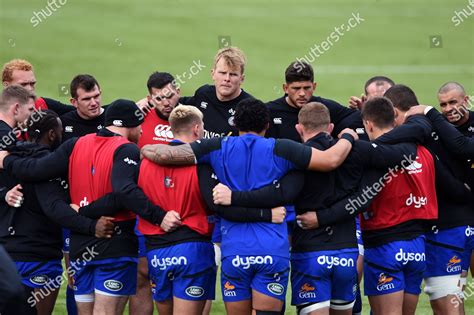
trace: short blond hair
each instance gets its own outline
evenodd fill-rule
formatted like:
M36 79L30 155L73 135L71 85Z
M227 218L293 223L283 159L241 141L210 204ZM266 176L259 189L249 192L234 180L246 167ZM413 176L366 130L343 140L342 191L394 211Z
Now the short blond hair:
M233 68L240 67L241 73L242 75L244 72L246 61L246 59L245 55L242 50L237 47L227 47L219 50L216 55L214 59L214 69L219 61L221 60L219 59L224 59L227 66L231 68Z
M13 81L13 72L14 70L25 71L33 71L33 67L32 64L25 60L21 59L14 59L4 64L2 72L2 82L9 82Z
M170 114L169 119L168 118L171 128L171 130L175 136L176 135L185 133L189 133L193 127L197 124L201 124L203 121L203 115L201 111L194 106L184 105L180 104L174 108Z
M300 111L298 115L298 123L303 126L306 130L311 131L319 131L322 129L326 129L330 123L330 114L328 108L324 104L317 102L311 102L304 105Z

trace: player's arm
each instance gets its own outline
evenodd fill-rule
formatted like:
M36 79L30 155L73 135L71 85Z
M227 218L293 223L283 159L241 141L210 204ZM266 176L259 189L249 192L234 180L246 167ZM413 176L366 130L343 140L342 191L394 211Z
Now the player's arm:
M425 117L421 115L417 115L415 116L411 116L406 119L405 123L397 127L386 133L378 138L376 142L381 142L385 144L396 144L404 142L423 143L430 137L433 129L429 120Z
M115 216L119 212L126 209L123 205L121 194L113 192L105 195L91 203L89 205L83 206L78 209L78 213L83 216L94 219L100 218L102 216Z
M299 169L308 169L318 171L329 171L333 170L342 164L345 159L350 152L354 141L359 138L354 131L346 128L341 134L341 139L333 146L329 149L323 151L286 139L277 139L275 145L274 154L286 160L294 166L289 168L290 169L294 168Z
M163 209L150 202L150 201L143 192L137 185L139 172L140 160L140 152L138 148L135 144L128 143L117 148L114 154L112 170L112 179L111 177L113 192L120 193L120 198L122 199L124 208L134 212L144 219L154 224L161 224L166 213Z
M95 235L95 228L97 221L80 215L69 206L69 197L67 191L60 184L58 180L52 180L50 181L46 181L35 184L36 195L39 196L38 201L43 211L51 220L65 228L72 230L78 233L89 235Z
M201 194L208 208L215 212L224 219L235 222L272 222L272 210L269 208L254 208L248 207L226 206L215 204L213 198L213 189L219 182L213 175L213 171L210 165L202 164L197 169Z
M39 158L26 157L22 158L14 155L10 155L5 151L0 151L0 165L8 172L21 180L30 181L42 181L60 177L66 178L68 173L69 161L69 157L72 152L77 139L78 138L72 138L57 148L57 150L43 157Z
M417 146L413 143L401 143L392 145L375 143L364 141L359 141L354 145L354 149L363 157L361 160L362 165L371 168L385 169L390 168L401 168L409 165L415 161L417 154Z
M43 99L49 109L55 112L60 116L72 111L76 110L77 109L73 106L68 104L65 104L53 99L43 97L42 99Z
M443 115L434 109L431 109L427 111L426 117L430 120L437 132L440 138L443 143L451 152L460 157L470 159L474 158L474 138L465 136L460 132L443 117Z
M292 204L299 194L304 185L304 172L295 170L289 172L279 180L275 180L272 184L263 187L259 189L248 191L233 191L223 184L219 184L213 188L213 193L214 203L225 205L233 205L247 207L264 207L273 208L281 205Z
M190 144L186 143L178 146L173 146L161 144L151 145L145 145L141 150L141 155L153 162L162 165L191 165L199 163L209 163L212 152L220 150L222 138L213 138L211 139L204 139L198 140Z

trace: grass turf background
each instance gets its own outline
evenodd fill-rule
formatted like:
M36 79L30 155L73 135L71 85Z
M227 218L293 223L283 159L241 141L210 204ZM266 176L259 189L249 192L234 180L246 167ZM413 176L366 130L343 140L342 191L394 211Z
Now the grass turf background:
M346 33L312 63L318 85L316 94L346 104L349 96L362 94L364 82L371 76L380 74L389 76L397 82L407 84L415 90L421 103L436 104L436 91L443 82L454 80L464 84L468 95L474 95L474 17L468 17L457 27L452 20L453 16L468 6L470 2L457 0L413 1L363 0L358 2L347 0L297 0L293 1L275 0L203 0L199 1L183 0L168 1L158 0L139 0L135 1L115 0L89 1L57 0L55 11L36 26L32 18L42 10L49 14L47 1L35 0L0 0L0 60L2 64L13 58L25 58L34 64L37 81L37 94L68 102L67 86L74 75L81 73L92 73L101 84L104 105L117 98L141 99L146 93L146 81L150 73L157 70L170 72L175 75L189 72L195 61L206 67L196 75L186 78L181 86L183 95L191 95L198 86L209 82L213 57L220 45L219 36L226 36L221 44L230 43L244 49L248 59L244 89L264 101L280 97L284 70L291 61L309 54L310 48L316 44L320 45L340 25L347 22L354 12L365 20ZM429 305L423 293L416 314L430 314ZM65 299L61 291L54 314L65 314ZM220 293L213 309L213 314L224 313ZM467 314L474 311L474 302L468 299Z

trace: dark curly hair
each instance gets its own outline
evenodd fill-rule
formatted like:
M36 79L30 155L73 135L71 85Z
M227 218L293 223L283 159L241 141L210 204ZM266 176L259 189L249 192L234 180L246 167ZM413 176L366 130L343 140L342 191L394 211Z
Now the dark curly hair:
M249 98L241 101L238 103L234 117L234 123L236 127L239 131L250 132L254 132L259 133L267 129L270 120L269 111L266 105L261 101L253 98Z

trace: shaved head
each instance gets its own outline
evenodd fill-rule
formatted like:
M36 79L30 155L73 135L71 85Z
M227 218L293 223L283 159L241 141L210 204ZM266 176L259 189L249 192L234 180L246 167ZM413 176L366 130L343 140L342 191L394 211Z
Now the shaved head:
M463 96L466 95L464 87L460 84L456 82L447 82L441 86L438 92L438 94L445 94L451 91L455 90L461 93L462 93Z

